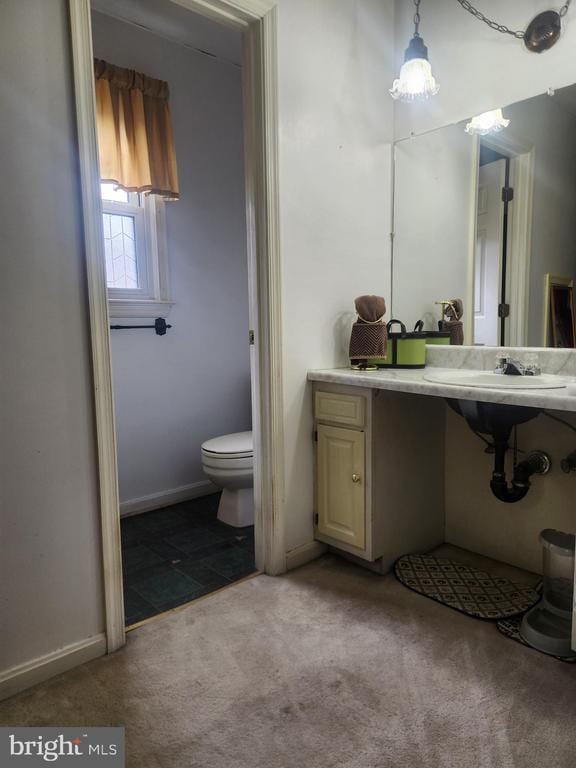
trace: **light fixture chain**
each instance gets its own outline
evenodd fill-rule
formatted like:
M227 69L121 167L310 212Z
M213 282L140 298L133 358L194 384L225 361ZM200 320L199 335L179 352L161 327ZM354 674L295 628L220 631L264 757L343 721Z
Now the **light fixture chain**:
M414 4L416 9L414 17L415 36L419 37L419 27L421 20L420 12L420 8L421 0L414 0Z
M494 30L504 34L508 34L519 39L524 39L525 32L519 30L515 31L486 17L483 13L473 6L469 0L457 0L462 7L473 16L486 24ZM566 13L570 4L571 0L566 3L566 10L563 12Z
M526 33L520 30L515 31L486 17L483 13L473 6L469 0L456 0L464 9L476 18L483 22L496 31L513 36L519 39L524 38ZM567 0L558 13L561 18L565 17L573 0Z

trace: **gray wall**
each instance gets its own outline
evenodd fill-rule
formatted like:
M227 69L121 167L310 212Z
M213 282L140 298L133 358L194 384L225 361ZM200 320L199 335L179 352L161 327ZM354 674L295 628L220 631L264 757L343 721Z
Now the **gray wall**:
M94 54L117 65L133 68L169 82L180 183L181 200L166 204L170 280L174 305L168 320L174 326L164 338L149 332L113 331L112 342L121 502L173 490L205 479L200 462L200 444L208 438L251 428L250 381L248 335L248 290L243 156L241 68L200 54L190 49L100 13L93 13Z
M1 253L0 272L0 671L102 632L104 626L89 339L76 152L75 126L68 37L66 0L34 1L0 0L0 146L2 173L0 208Z

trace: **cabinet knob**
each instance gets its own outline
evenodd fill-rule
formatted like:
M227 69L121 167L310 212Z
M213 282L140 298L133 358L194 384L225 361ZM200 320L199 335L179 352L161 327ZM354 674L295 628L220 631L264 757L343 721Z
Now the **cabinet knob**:
M360 483L361 481L361 476L358 474L355 473L352 475L352 479L353 483Z

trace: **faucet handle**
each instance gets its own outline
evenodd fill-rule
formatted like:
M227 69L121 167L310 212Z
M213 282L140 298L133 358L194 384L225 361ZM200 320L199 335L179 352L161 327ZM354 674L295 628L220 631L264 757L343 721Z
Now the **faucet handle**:
M525 364L518 360L511 357L499 357L494 372L501 375L526 376L537 376L541 375L541 369L536 359L533 364Z
M520 376L524 375L525 369L524 365L519 361L510 357L499 358L495 373L503 375Z
M534 376L540 376L542 372L538 353L532 352L526 354L524 359L525 361L525 375Z
M494 372L497 373L504 373L507 366L511 358L502 356L497 358L496 365Z
M524 375L527 376L539 376L543 373L542 372L541 368L537 365L527 365L524 369Z

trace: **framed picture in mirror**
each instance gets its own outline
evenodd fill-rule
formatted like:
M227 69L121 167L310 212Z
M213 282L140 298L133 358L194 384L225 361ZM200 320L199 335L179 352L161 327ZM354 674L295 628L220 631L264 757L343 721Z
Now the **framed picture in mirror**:
M556 348L576 348L576 321L574 309L574 281L569 278L558 277L546 274L546 295L545 338L548 346Z

